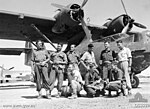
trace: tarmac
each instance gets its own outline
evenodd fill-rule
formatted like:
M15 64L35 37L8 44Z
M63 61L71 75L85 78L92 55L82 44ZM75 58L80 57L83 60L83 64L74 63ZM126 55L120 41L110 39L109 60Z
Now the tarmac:
M125 96L121 96L117 97L115 96L111 97L105 96L93 98L88 98L84 96L85 94L86 93L81 93L84 95L81 97L77 97L79 98L71 100L69 99L64 97L58 98L54 97L57 93L56 87L52 92L52 99L48 99L44 98L40 99L37 99L38 94L36 90L35 85L33 82L27 81L22 81L15 83L6 83L0 84L0 109L114 109L137 109L135 108L142 109L150 109L150 78L146 77L142 77L141 79L140 77L140 82L139 87L132 90L132 95L127 97ZM45 95L45 90L42 90L43 95ZM142 101L141 98L146 100L147 101ZM66 84L66 82L63 83Z

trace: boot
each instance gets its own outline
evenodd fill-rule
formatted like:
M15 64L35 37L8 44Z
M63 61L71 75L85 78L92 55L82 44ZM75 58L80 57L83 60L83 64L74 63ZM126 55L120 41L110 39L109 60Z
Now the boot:
M39 99L42 98L42 94L41 91L38 91L39 95L37 98Z
M57 96L56 97L56 98L60 98L61 94L61 92L58 92Z
M67 98L72 99L76 99L77 97L77 95L75 94L71 94L73 95Z

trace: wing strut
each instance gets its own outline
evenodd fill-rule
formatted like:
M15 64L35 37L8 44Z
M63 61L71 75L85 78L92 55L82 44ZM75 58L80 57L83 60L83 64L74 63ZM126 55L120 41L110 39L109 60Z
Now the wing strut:
M54 49L58 50L57 49L53 43L45 36L47 35L45 35L33 24L31 24L31 28L32 27L45 39L54 47Z

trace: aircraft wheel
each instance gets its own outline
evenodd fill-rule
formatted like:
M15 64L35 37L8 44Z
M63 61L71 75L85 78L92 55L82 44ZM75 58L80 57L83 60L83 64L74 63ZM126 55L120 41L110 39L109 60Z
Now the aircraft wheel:
M133 88L137 88L139 84L139 78L137 76L133 75L133 80L131 80L132 89Z

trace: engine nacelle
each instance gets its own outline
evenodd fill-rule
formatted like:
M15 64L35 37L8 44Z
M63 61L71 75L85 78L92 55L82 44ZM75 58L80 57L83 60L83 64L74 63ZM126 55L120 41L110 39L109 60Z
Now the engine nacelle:
M54 17L56 20L56 22L52 29L52 32L59 34L64 32L70 28L71 27L78 25L80 22L80 20L79 19L84 17L84 13L83 11L78 4L71 4L73 5L69 5L65 8L69 8L67 9L60 9L60 12L56 15Z

